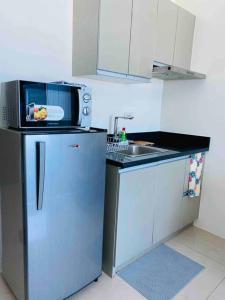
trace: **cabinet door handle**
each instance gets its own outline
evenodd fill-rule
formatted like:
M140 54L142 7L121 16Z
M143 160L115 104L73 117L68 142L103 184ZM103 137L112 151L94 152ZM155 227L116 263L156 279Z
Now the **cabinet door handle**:
M36 159L37 185L37 210L41 210L43 205L44 184L45 178L45 149L46 147L45 142L37 142L36 147L36 152L37 154Z

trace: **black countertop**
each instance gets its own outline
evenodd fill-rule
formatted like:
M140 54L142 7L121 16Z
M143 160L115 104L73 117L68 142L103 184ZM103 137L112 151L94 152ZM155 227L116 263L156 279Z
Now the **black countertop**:
M131 140L147 141L156 144L153 146L169 150L167 152L141 157L133 158L122 155L118 153L107 153L107 163L122 168L126 168L160 161L191 155L196 153L205 152L209 151L210 143L210 138L201 136L188 135L176 133L158 131L156 132L151 132L133 133L127 134L128 139Z

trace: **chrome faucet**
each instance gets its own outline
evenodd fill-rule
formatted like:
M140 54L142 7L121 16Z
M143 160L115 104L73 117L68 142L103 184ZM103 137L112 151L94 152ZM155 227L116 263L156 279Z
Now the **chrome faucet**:
M135 118L132 116L116 116L114 120L114 137L117 137L118 135L118 120L120 119L131 120Z

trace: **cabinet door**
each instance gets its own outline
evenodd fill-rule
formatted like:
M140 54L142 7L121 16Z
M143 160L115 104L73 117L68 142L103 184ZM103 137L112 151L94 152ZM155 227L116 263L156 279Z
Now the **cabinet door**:
M154 243L161 241L177 231L181 228L180 221L182 200L183 194L183 189L185 170L185 160L180 160L178 161L172 162L164 164L158 166L156 197L155 215L154 222Z
M157 23L156 40L156 47L155 56L154 60L163 63L168 64L172 64L173 60L175 40L176 36L176 31L178 11L178 6L168 0L159 0L158 7Z
M99 12L100 0L74 0L73 9L73 55L72 59L73 65L73 76L86 75L92 75L96 74L96 69L98 53L98 42Z
M132 19L131 38L130 50L129 73L130 75L139 76L149 78L151 78L153 63L155 36L156 12L156 8L154 0L133 0L133 10Z
M133 259L143 254L146 250L150 248L152 244L153 224L153 217L155 196L156 178L155 173L157 168L153 167L140 170L124 173L120 175L120 187L118 205L118 219L117 228L116 251L116 255L115 266L117 267L129 262Z
M193 41L195 25L195 16L190 13L187 11L181 8L179 8L177 27L176 42L175 44L174 59L173 65L186 69L190 69L191 65L192 50L193 46Z
M100 17L99 49L99 54L98 69L115 72L128 74L129 57L130 37L131 19L132 13L132 0L105 0L101 2Z
M191 198L187 196L184 196L182 201L182 205L181 220L180 219L181 224L181 228L182 228L193 223L198 217L199 215L200 197L197 197ZM184 186L184 193L188 191L189 186L188 185L189 179L190 163L190 159L187 159L186 162L186 166Z

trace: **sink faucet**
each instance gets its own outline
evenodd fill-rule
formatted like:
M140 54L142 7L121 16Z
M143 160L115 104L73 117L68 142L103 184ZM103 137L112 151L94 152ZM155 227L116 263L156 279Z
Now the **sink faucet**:
M120 119L131 120L135 118L132 116L116 116L114 120L114 137L117 137L118 135L118 120Z

